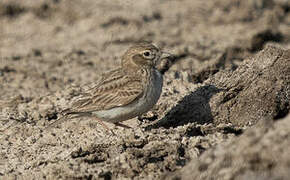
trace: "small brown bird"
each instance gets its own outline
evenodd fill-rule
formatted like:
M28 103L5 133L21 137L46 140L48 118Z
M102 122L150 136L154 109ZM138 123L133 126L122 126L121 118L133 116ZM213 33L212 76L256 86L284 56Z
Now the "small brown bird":
M156 68L156 63L165 58L173 58L171 54L163 52L155 46L149 43L141 43L129 48L122 57L121 63L121 67L119 68L103 74L99 82L91 84L88 89L84 91L77 97L73 98L71 107L63 111L64 118L71 114L75 117L89 117L96 118L107 130L108 128L102 121L110 122L123 127L129 127L119 123L121 122L138 116L150 110L157 102L161 94L163 83L163 78L161 73Z

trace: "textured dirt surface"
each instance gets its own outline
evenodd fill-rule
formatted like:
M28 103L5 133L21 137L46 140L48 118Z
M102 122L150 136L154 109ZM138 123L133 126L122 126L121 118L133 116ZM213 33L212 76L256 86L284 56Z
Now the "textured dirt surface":
M172 174L163 179L236 179L240 180L245 179L256 179L260 180L265 179L287 179L290 174L290 161L288 148L290 144L289 137L290 139L290 132L289 128L290 116L276 122L271 121L271 119L263 119L258 123L259 127L253 127L246 130L244 134L239 137L215 147L206 152L198 158L194 159L180 171L173 176Z
M0 5L0 166L0 179L16 178L31 179L156 179L164 178L181 179L259 179L288 179L290 170L290 156L288 152L290 127L289 117L290 75L290 2L286 0L217 0L211 1L195 0L172 1L152 0L141 1L123 0L114 1L70 0L33 1L1 0ZM133 129L125 129L108 124L117 135L113 136L92 119L76 119L68 120L54 128L44 129L51 123L60 117L59 112L66 107L78 87L93 81L97 81L103 72L116 68L120 63L120 57L127 48L141 41L151 41L166 51L176 54L178 59L165 74L163 92L157 105L149 112L140 117L124 122Z

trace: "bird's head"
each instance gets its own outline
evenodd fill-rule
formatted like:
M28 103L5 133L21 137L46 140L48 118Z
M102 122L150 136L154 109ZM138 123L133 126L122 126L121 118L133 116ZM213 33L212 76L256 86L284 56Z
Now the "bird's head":
M171 56L171 54L162 52L159 48L154 45L150 43L140 43L128 49L122 58L122 67L125 68L129 68L130 66L130 69L138 68L150 68L155 67L157 62L161 59Z

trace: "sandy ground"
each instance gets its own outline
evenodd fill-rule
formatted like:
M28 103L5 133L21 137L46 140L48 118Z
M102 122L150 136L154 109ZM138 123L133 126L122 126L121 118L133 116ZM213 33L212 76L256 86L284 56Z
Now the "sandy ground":
M193 0L146 0L142 1L124 0L108 1L78 0L22 0L1 0L0 5L0 161L0 179L202 179L288 179L290 170L290 156L288 152L290 136L289 98L290 100L290 0L217 0L211 1ZM103 72L116 68L120 65L120 57L128 47L143 41L151 41L163 49L176 55L178 59L164 75L164 85L161 97L156 106L148 113L124 123L134 128L126 129L107 124L118 135L114 136L92 119L85 118L68 120L52 129L44 129L51 123L60 117L60 111L66 107L78 87L97 80Z

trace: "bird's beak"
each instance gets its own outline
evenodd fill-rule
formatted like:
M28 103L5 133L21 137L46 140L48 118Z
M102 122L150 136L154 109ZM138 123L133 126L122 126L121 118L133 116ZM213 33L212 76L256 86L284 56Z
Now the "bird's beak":
M160 59L161 60L162 59L171 58L175 57L171 54L166 52L162 52Z
M160 73L163 74L170 68L174 61L176 57L177 56L175 56L172 54L166 52L162 52L161 56L160 57L158 63L157 61L156 69L159 70Z

